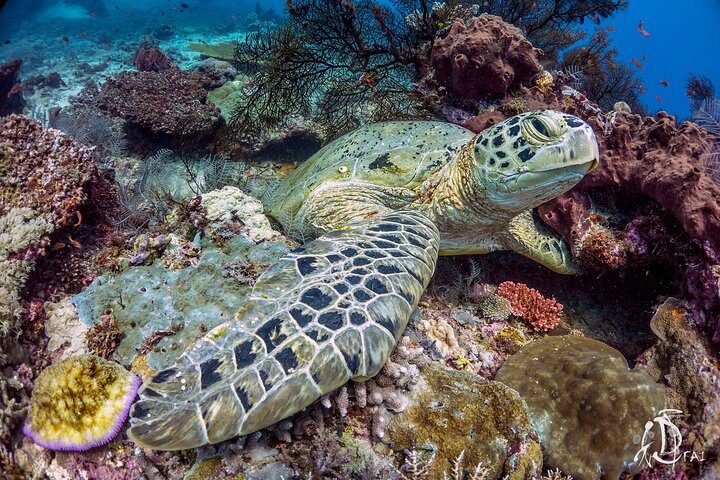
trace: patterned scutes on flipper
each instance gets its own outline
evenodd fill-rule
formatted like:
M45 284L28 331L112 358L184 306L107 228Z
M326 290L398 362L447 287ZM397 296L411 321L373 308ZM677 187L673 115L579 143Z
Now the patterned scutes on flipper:
M289 253L268 269L258 280L249 301L240 309L235 319L215 328L182 355L174 366L146 381L131 412L130 438L143 447L166 450L191 448L254 432L300 411L322 395L338 388L351 379L363 379L375 375L383 366L406 325L435 269L439 246L439 232L428 219L416 212L403 211L333 231Z

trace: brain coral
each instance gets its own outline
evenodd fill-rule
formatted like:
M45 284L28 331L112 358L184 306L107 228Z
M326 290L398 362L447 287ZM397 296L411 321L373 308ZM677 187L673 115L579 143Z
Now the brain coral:
M117 435L127 416L140 384L140 379L117 364L93 355L81 355L64 360L45 369L35 381L28 415L23 432L39 445L52 450L83 451L105 444Z
M523 34L521 30L503 21L500 17L489 15L483 15L473 18L467 23L457 19L445 38L437 39L433 45L432 62L435 78L439 83L447 88L451 96L459 100L476 101L490 97L501 98L506 94L509 88L528 82L542 70L539 60L541 51L533 47Z
M652 420L664 406L665 400L663 388L654 382L646 372L629 370L627 362L620 352L599 341L577 336L543 337L525 345L503 365L495 378L517 390L528 404L532 422L538 432L550 467L556 467L580 480L595 480L604 473L606 479L617 479L623 470L635 470L634 456L641 447L634 442L643 434L645 422Z

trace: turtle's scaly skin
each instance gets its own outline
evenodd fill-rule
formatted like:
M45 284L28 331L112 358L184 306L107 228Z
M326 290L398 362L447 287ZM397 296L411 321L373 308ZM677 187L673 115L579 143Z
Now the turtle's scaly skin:
M236 315L236 320L217 327L182 355L175 366L156 375L140 389L141 400L134 405L129 436L144 447L171 450L190 448L254 432L304 408L321 396L338 388L351 379L361 380L374 376L385 363L434 271L439 237L436 227L423 216L414 212L398 212L377 221L360 223L345 230L336 230L291 252L271 267L258 279L250 299Z
M139 391L140 399L131 410L130 438L144 447L173 450L195 447L251 433L290 416L351 379L361 380L374 376L385 363L433 273L438 254L481 253L498 249L511 249L562 273L573 271L568 249L558 238L538 225L530 209L571 188L598 162L598 148L592 129L578 118L558 112L542 111L519 115L477 135L453 125L436 122L390 122L363 127L340 138L323 148L286 179L269 201L267 210L289 230L310 236L322 236L285 256L258 279L250 299L232 320L214 329L179 358L177 364L148 380Z

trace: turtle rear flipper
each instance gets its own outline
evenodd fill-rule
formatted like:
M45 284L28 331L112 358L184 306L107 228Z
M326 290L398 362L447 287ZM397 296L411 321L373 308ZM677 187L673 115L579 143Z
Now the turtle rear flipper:
M337 389L351 379L364 379L374 376L382 368L406 325L435 269L439 246L439 230L426 218L417 212L401 211L332 231L284 256L258 279L250 298L233 320L215 328L182 355L175 366L158 373L140 388L140 399L131 410L129 437L143 447L165 450L179 450L218 442L262 429L303 409L322 395Z

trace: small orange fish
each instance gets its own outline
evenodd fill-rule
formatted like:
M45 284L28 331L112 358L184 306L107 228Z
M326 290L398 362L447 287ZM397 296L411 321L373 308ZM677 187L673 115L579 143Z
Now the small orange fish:
M81 245L78 241L73 239L72 237L68 235L68 239L69 241L72 245L74 247L81 250L82 248L82 243Z
M649 38L651 35L649 32L644 29L644 21L642 20L641 19L638 25L637 30L637 31L642 35Z
M666 80L661 80L659 83L664 86L667 87L669 87L669 82Z
M57 242L51 247L51 251L56 251L61 249L65 247L67 245L61 242Z
M642 85L640 85L639 88L640 93L643 95L646 93L646 90L644 86Z
M70 41L68 37L63 35L62 40L65 43L69 43Z
M76 212L78 220L77 221L74 225L74 227L77 227L81 225L82 223L82 215L80 211L76 211Z
M642 64L637 59L633 58L631 58L631 61L635 66L641 70L644 70L644 68Z
M662 98L660 96L656 96L655 98L658 102L662 102Z
M616 30L616 28L610 25L609 25L606 27L608 31L615 32Z

